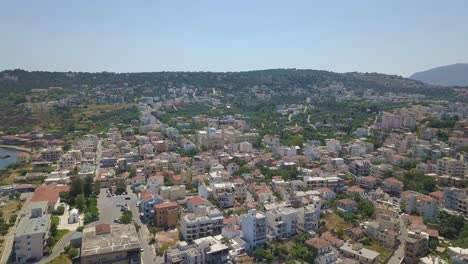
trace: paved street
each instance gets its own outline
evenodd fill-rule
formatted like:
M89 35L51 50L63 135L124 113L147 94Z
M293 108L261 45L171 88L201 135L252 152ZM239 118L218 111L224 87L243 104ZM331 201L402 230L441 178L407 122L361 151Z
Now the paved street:
M54 248L52 252L48 257L44 258L38 262L38 264L42 264L52 260L53 259L59 255L64 251L64 248L70 244L70 240L73 235L76 231L71 231L63 236L57 243Z
M8 233L4 238L4 242L5 246L3 254L0 257L0 264L10 263L13 260L10 260L14 242L14 235L16 231L16 228L20 220L20 217L17 217L15 224L13 227L11 227ZM21 195L21 199L24 199L24 203L21 210L25 210L30 201L32 197L32 193L25 193Z
M400 241L400 245L399 246L392 256L388 261L387 264L399 264L403 262L404 258L404 242L408 234L407 231L402 215L401 214L399 218L400 224L400 233L399 237Z

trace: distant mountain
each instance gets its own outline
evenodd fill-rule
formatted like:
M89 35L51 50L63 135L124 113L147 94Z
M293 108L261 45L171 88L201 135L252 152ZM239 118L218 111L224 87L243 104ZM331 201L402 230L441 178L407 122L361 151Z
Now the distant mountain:
M468 63L459 63L455 64L433 68L428 70L416 73L408 78L420 81L430 84L434 85L451 86L468 86Z

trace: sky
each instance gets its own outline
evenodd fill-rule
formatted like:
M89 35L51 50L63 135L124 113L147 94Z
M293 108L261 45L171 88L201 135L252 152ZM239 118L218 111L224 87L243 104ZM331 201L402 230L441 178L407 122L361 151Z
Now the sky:
M468 1L398 0L325 0L321 1L305 0L264 1L248 0L187 0L147 1L93 0L57 1L45 0L0 0L0 70L21 68L26 70L112 72L187 71L241 71L276 68L294 68L328 70L339 72L378 72L405 76L434 67L455 63L468 62Z

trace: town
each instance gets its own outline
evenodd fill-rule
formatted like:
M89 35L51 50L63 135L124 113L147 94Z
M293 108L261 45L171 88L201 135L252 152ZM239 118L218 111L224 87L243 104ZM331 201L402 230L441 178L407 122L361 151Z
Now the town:
M145 89L127 84L118 89L113 86L80 86L77 93L54 100L23 104L24 115L31 116L63 112L78 111L79 120L62 119L64 131L49 132L48 125L56 121L52 115L49 123L30 129L5 130L0 139L2 148L14 151L15 161L2 169L1 204L1 263L303 263L329 264L334 263L426 263L467 263L468 256L468 105L460 101L451 102L433 98L433 95L403 92L377 93L371 89L357 91L337 82L325 87L290 88L280 91L268 86L249 86L243 95L224 89L202 89L192 85L170 85L164 92ZM62 86L29 91L40 99L63 91ZM86 111L100 110L101 116L88 116ZM454 93L466 98L465 89L455 89ZM14 79L13 73L4 73L4 80ZM249 104L249 98L254 98L255 104Z

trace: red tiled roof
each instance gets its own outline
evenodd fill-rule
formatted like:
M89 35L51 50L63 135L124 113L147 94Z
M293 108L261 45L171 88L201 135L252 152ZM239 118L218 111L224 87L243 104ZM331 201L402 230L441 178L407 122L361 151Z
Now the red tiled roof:
M308 240L307 241L306 239L305 244L317 249L322 249L330 246L330 243L327 241L323 239L319 238L313 238Z
M439 235L438 230L431 229L427 229L427 232L430 237L439 237Z
M377 180L375 177L371 176L364 176L366 177L362 177L361 180L373 182L376 182Z
M141 192L141 196L140 197L144 200L146 201L152 199L153 197L153 193L151 191L145 190Z
M205 203L209 203L210 202L206 199L200 196L196 196L187 201L189 203L193 205L194 206Z
M58 201L60 192L68 191L70 187L66 186L65 187L59 186L55 186L41 185L35 189L34 193L32 197L31 202L36 202L45 201L53 203L55 203ZM67 187L69 188L64 188Z
M95 230L96 235L105 234L107 234L111 232L111 228L110 224L98 224L100 225L96 225Z
M321 193L333 193L333 190L329 189L331 188L323 187L325 188L320 188L318 191Z
M440 200L442 198L443 194L443 192L441 191L437 191L429 193L429 197L430 196L435 199L438 200Z
M387 177L384 181L384 183L386 182L396 184L403 184L402 182L392 177L388 178Z
M423 224L423 218L421 216L405 215L404 214L404 218L410 222L410 223L414 224L419 225Z
M237 183L245 183L245 181L241 178L236 178L232 180L234 181L232 182Z
M352 186L348 188L347 187L347 192L350 193L363 193L364 191L365 190L357 186Z
M177 202L165 202L167 203L156 204L155 203L154 208L158 209L169 208L173 207L177 207L179 206Z
M322 238L331 243L335 245L338 245L344 243L344 241L330 234L324 234L322 237Z
M354 205L355 207L356 203L356 202L348 198L343 199L339 200L338 199L337 203L340 203L344 205Z

